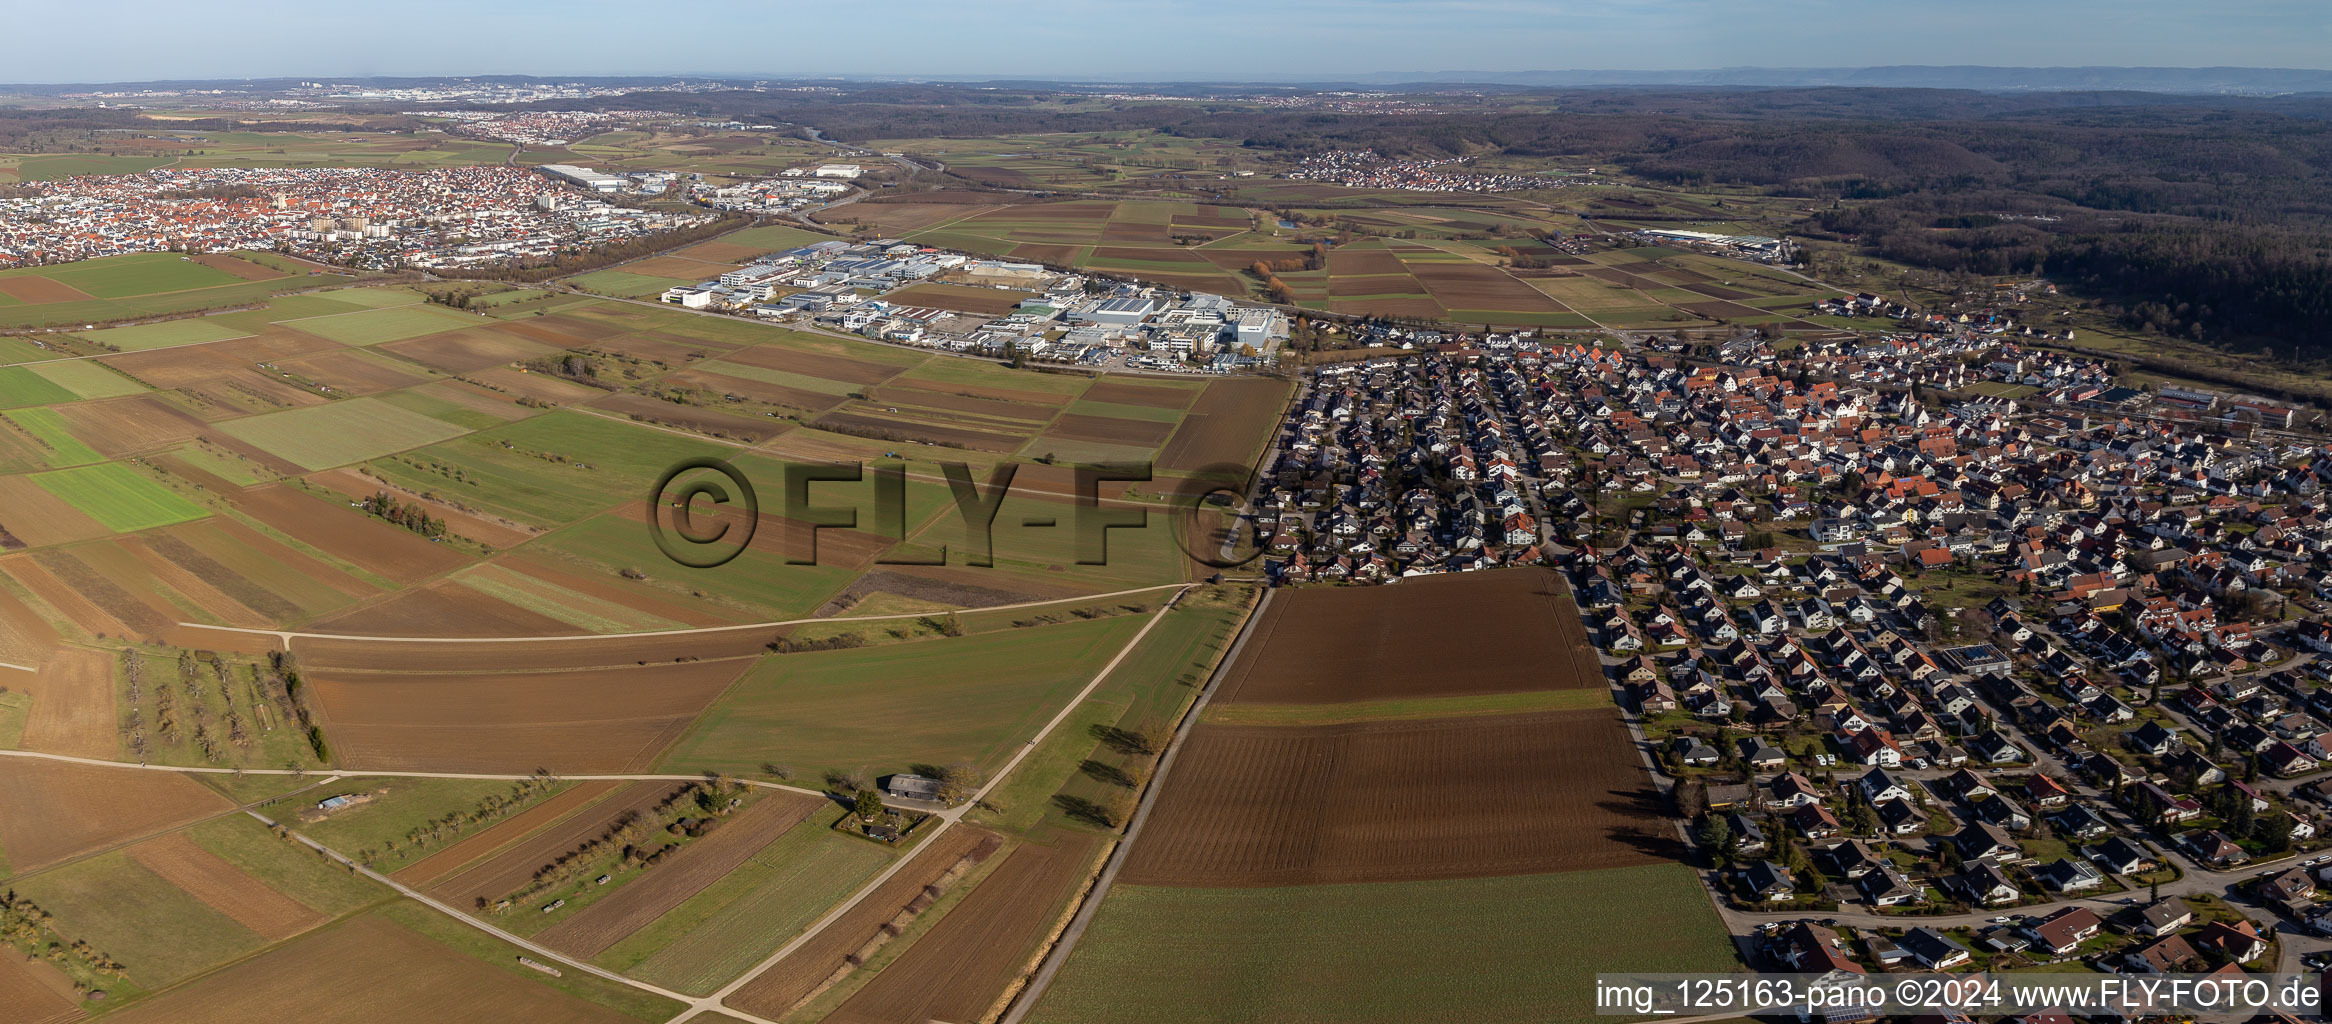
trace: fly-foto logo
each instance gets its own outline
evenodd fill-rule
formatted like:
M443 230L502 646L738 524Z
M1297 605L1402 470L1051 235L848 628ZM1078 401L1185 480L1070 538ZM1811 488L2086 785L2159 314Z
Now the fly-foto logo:
M1022 467L1010 462L995 465L981 480L966 462L938 462L936 482L927 466L898 462L787 462L780 467L777 492L782 499L774 520L762 515L761 491L741 469L724 460L704 457L678 461L659 477L647 497L646 522L657 548L674 563L703 570L725 565L748 551L765 528L783 533L762 549L782 551L785 565L819 565L820 530L864 531L892 540L894 548L873 559L877 565L950 565L950 547L896 550L909 536L909 478L945 484L963 528L960 564L990 568L996 563L998 520ZM1077 565L1107 566L1112 532L1166 528L1189 559L1220 570L1252 563L1270 547L1277 519L1244 514L1254 486L1249 468L1235 464L1213 464L1167 482L1163 506L1124 499L1103 499L1105 486L1154 483L1153 466L1146 462L1071 466L1070 491L1023 489L1053 505L1066 496L1069 516L1022 514L1015 525L1022 530L1071 530Z

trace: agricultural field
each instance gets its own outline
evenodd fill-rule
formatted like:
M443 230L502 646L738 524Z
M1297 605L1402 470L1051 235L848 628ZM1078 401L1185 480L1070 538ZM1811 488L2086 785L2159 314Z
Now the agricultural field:
M169 253L140 253L58 265L0 270L0 328L92 323L258 304L280 293L348 278L304 267L295 274L269 264L276 256L209 256L198 260Z
M796 764L807 770L831 767L885 774L915 763L996 765L1021 738L1031 734L1129 640L1143 619L1130 615L961 637L876 646L857 650L807 652L771 657L745 676L675 747L664 763L669 770L750 770L765 761Z
M1044 1024L1170 1024L1197 1019L1228 1022L1319 1021L1385 1024L1431 1019L1463 1005L1469 1020L1582 1024L1596 1020L1591 980L1597 971L1729 972L1738 970L1732 946L1692 871L1676 864L1575 872L1389 883L1257 888L1115 886L1069 961L1027 1019Z
M413 286L368 286L276 264L155 256L0 274L0 321L45 307L78 329L105 303L204 314L0 340L0 747L120 763L121 767L0 757L0 877L127 969L110 975L81 960L0 970L0 1017L360 1021L380 1005L521 1019L667 1021L680 1007L642 985L701 995L733 982L794 940L828 975L901 913L916 918L841 985L809 978L819 1016L981 1015L1010 991L1114 840L1076 808L1121 803L1123 789L1086 765L1140 772L1150 756L1114 749L1094 728L1154 731L1178 717L1251 605L1247 588L1201 588L1170 613L1160 605L1203 572L1178 549L1164 503L1174 479L1105 486L1110 504L1147 513L1145 526L1107 533L1107 564L1083 565L1072 474L1044 457L1171 461L1167 473L1256 457L1288 392L1280 381L1129 380L1055 374L538 289L482 286L472 311L427 302ZM701 771L779 783L645 870L608 855L607 885L569 879L553 912L483 913L566 853L643 813ZM675 566L648 537L649 485L679 459L723 457L758 485L763 508L751 548L722 570ZM845 811L813 791L931 765L1002 779L972 825L887 845L835 828ZM857 527L820 532L817 565L783 502L786 464L893 455L908 466L902 515L875 516L872 482L815 486L810 504L859 507ZM1019 464L986 566L937 462L961 460L983 481L997 464ZM697 275L820 236L766 225L613 272ZM1179 223L1168 204L1140 205L1117 234L1246 229L1240 211ZM312 166L390 152L417 166L440 156L357 139L338 149L268 134ZM974 312L1008 309L1026 292L936 285L917 299ZM334 855L427 892L493 932L395 895ZM902 861L872 907L824 930L819 919ZM538 971L497 935L539 940L564 967ZM796 963L750 989L797 984ZM878 556L936 556L946 564L886 564ZM357 504L385 492L396 514Z
M1217 193L1141 199L1143 177L1108 165L1107 151L1165 143L1084 143L1072 138L999 140L907 140L965 156L951 173L1003 188L1077 184L1128 196L1123 199L1030 200L996 193L944 192L906 195L834 208L817 215L836 227L1018 260L1089 269L1163 285L1261 299L1266 281L1252 269L1265 263L1295 306L1344 314L1423 319L1471 327L1670 330L1773 324L1784 330L1827 330L1829 325L1792 315L1837 290L1757 264L1648 246L1570 255L1539 240L1539 234L1591 232L1590 223L1519 196L1450 196L1252 179ZM1619 210L1658 214L1662 228L1678 215L1719 213L1667 194L1612 189L1582 193L1598 218ZM1753 234L1756 226L1714 216L1706 230ZM1173 140L1193 151L1209 151L1203 140ZM1289 209L1297 220L1287 221L1258 207ZM1150 174L1166 174L1173 157L1165 157ZM1599 219L1596 225L1619 228L1639 225Z
M1272 702L1286 720L1236 725L1204 718L1190 733L1098 914L1029 1019L1076 1022L1127 1019L1398 1021L1459 1001L1491 1020L1584 1019L1594 1014L1585 963L1633 968L1651 958L1675 970L1730 970L1732 945L1693 872L1677 862L1684 850L1617 710L1606 704L1544 710L1478 702L1515 693L1598 692L1605 686L1561 581L1542 569L1507 569L1368 588L1277 591L1267 601L1238 661L1224 669L1217 699L1234 709ZM1451 989L1450 973L1474 970L1522 980L1532 997L1481 996L1473 984ZM1653 948L1607 941L1618 927L1652 937ZM1601 897L1615 885L1644 897L1621 904ZM1388 632L1433 640L1374 646ZM1182 963L1170 982L1158 966ZM1339 721L1356 704L1371 713ZM1558 978L1544 963L1571 964Z
M1252 649L1227 674L1215 699L1220 704L1331 704L1572 689L1604 690L1608 686L1587 646L1565 583L1552 570L1524 568L1477 576L1428 577L1393 587L1295 590L1279 595L1257 623ZM1433 636L1434 644L1415 643L1417 636Z

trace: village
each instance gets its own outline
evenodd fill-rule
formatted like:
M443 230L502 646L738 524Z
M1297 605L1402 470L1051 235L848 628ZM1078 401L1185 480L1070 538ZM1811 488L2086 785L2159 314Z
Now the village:
M1471 161L1461 158L1433 160L1396 160L1385 158L1370 150L1349 151L1337 150L1308 156L1294 169L1283 174L1287 179L1319 181L1354 188L1375 188L1422 192L1501 192L1528 189L1551 189L1565 187L1567 180L1535 174L1479 172L1464 170Z
M2321 853L2332 784L2332 622L2331 532L2323 501L2332 455L2308 410L2191 387L2134 385L2103 360L2040 349L2046 333L1988 316L1916 317L1869 296L1842 300L1919 331L1788 346L1751 334L1717 345L1584 346L1515 335L1448 336L1374 327L1378 357L1309 368L1256 493L1275 579L1372 582L1530 562L1562 567L1656 776L1689 826L1713 900L1756 966L1803 972L2030 968L2166 972L2314 967L2332 946L2331 853Z

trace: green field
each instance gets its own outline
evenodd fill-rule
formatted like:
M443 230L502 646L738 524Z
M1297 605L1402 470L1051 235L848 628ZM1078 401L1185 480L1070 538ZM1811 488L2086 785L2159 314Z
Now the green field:
M61 933L84 939L126 965L131 982L148 989L171 983L266 945L262 937L116 850L11 881L10 885L56 917Z
M464 428L369 397L225 421L218 425L220 430L311 471L357 462L441 441L463 434Z
M240 279L231 274L172 253L144 253L49 267L41 274L101 299L116 298L193 290L235 283Z
M61 416L48 408L25 408L3 414L14 425L37 439L43 449L43 457L52 468L77 466L105 461L102 456L75 437L67 428Z
M1036 1024L1179 1024L1199 1020L1228 1024L1395 1024L1444 1018L1459 1010L1468 1022L1589 1022L1595 1020L1592 984L1597 971L1688 973L1737 971L1732 944L1690 868L1661 864L1599 871L1402 883L1215 889L1115 885L1065 967L1028 1019Z
M930 640L857 649L771 656L747 672L673 749L666 769L751 771L766 762L788 763L804 771L832 768L896 771L918 762L943 765L968 762L991 768L1029 737L1122 648L1147 617L1132 615L939 640Z
M1025 832L1041 823L1074 830L1091 827L1066 817L1052 799L1059 792L1105 805L1131 800L1132 794L1113 783L1097 780L1079 769L1090 758L1130 771L1148 771L1149 757L1116 753L1098 742L1095 728L1115 726L1137 734L1155 732L1178 720L1220 650L1227 645L1243 614L1245 598L1237 591L1214 592L1203 588L1172 609L1122 664L983 801L988 807L975 811L969 820L1008 831Z
M366 346L444 332L481 323L477 316L417 302L409 305L393 306L279 322L298 330L348 344Z
M783 225L767 225L745 229L721 237L717 240L724 243L764 247L772 251L797 247L831 240L831 236L816 233L802 229Z
M96 154L42 154L24 156L19 163L19 174L23 181L45 180L86 175L132 174L153 169L169 162L162 157L145 157L111 156Z
M383 478L421 490L436 490L459 501L522 521L549 526L576 521L622 502L644 502L649 487L665 469L686 457L734 454L724 446L584 413L561 410L374 462L369 467ZM780 477L775 466L751 477L767 488L777 488ZM441 429L446 424L408 413ZM765 508L774 508L777 502L765 499ZM767 499L782 495L772 489Z
M628 568L649 575L643 585L678 603L716 606L740 621L769 621L805 617L854 579L856 572L837 565L789 565L783 555L760 541L731 562L712 570L696 571L673 568L654 543L639 519L621 512L608 512L557 530L529 543L524 550L567 563L565 569L608 578ZM765 511L773 508L774 494L763 497Z
M195 317L77 333L72 336L120 351L128 352L227 340L246 336L250 333L225 324L214 318Z
M893 850L836 832L830 826L836 815L824 807L735 870L610 949L596 963L692 995L704 995L753 966L846 897L894 857Z
M386 874L488 827L492 821L470 822L465 820L486 796L509 798L517 784L511 781L428 778L356 778L321 787L302 795L312 801L340 795L379 793L370 800L332 812L314 823L297 821L288 811L275 815L293 830ZM420 848L407 841L409 831L449 816L461 823ZM564 787L555 785L529 799L528 805L541 801ZM369 859L359 855L370 851Z
M0 327L59 325L76 326L199 310L264 303L280 292L335 277L325 276L304 278L296 277L265 281L242 281L229 278L229 283L183 291L127 295L115 298L94 298L52 303L0 305ZM267 310L254 310L205 318L236 325L238 316L268 318ZM39 267L30 271L49 271L55 268Z
M28 368L20 366L0 366L0 408L17 408L29 406L44 406L73 401L77 396L69 390Z
M585 290L628 298L639 298L658 295L678 284L687 283L673 279L632 273L620 270L601 270L566 279L570 283Z
M195 843L296 901L327 916L338 916L389 896L389 890L318 857L309 849L277 837L262 824L245 814L233 813L192 826L188 833ZM245 776L265 787L262 792L271 793L288 785L281 777Z
M93 360L61 360L34 364L26 368L43 379L72 393L73 397L81 399L98 399L142 393L147 390L143 385Z

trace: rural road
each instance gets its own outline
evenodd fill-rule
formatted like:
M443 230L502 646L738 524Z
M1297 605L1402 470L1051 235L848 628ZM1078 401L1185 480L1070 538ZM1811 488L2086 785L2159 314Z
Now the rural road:
M1025 744L964 803L935 813L940 823L925 835L924 845L958 824L967 811L977 806L1056 730L1120 665L1187 592L1187 586L1162 605L1124 647ZM846 902L840 903L789 942L708 998L706 1007L733 1014L740 1013L721 1004L866 900L912 860L913 856L896 857L890 866L862 885ZM668 1024L681 1024L695 1009L672 1019Z
M310 838L294 833L299 842L404 896L516 946L543 962L557 964L684 1004L687 1008L672 1019L674 1024L711 1011L759 1024L775 1024L765 1018L727 1006L723 1002L861 903L914 858L903 855L791 941L711 996L695 998L576 960L509 933L371 869ZM926 841L957 825L968 811L977 807L1058 729L1131 655L1155 628L1197 584L1169 584L1177 592L1160 605L1125 645L963 804L934 813L939 822L926 834ZM183 773L315 777L321 782L344 777L386 777L512 780L533 777L519 774L358 770L242 769L221 767L159 765L20 750L0 750L0 757L12 757L100 767ZM704 774L581 774L557 776L567 781L698 781ZM822 791L751 779L738 779L748 786L827 797ZM279 823L246 806L243 812L273 828ZM1149 587L1121 593L1144 593L1165 588Z
M1113 849L1106 865L1072 919L1025 987L1015 997L1011 1008L998 1024L1020 1024L1040 999L1092 921L1145 824L1184 743L1226 672L1236 663L1257 622L1261 620L1276 591L1268 589L1244 622L1238 635L1217 662L1215 670L1190 707L1169 742L1123 835Z

